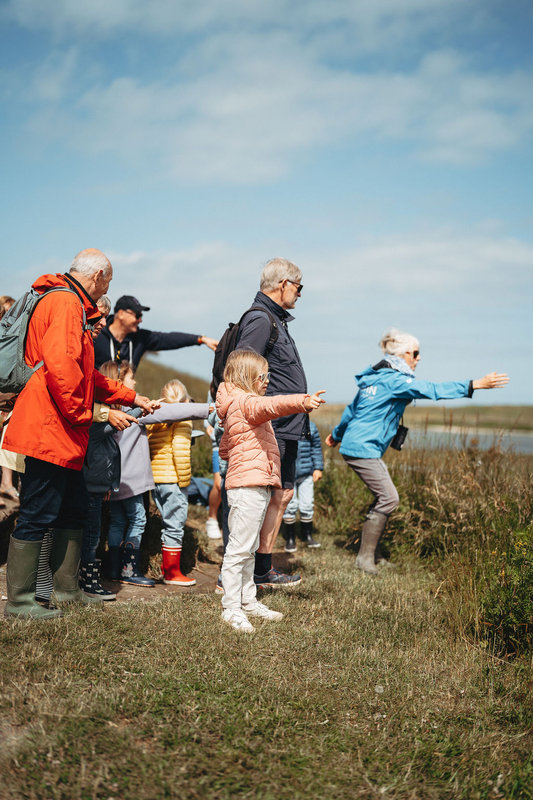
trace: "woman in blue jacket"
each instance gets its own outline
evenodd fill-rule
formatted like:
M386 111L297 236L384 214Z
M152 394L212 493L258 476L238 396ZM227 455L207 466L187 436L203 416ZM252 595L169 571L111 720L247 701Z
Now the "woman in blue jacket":
M351 404L346 407L339 424L326 439L326 444L332 448L341 443L340 452L347 463L357 474L374 495L375 500L370 509L362 530L361 543L356 562L356 567L368 573L376 574L375 551L389 516L398 507L399 497L382 457L397 433L405 407L415 399L447 400L472 397L474 390L503 387L508 381L507 375L493 372L478 380L452 381L437 383L415 379L415 370L420 358L419 342L414 336L393 329L384 335L380 343L384 358L373 367L369 367L355 376L359 390Z

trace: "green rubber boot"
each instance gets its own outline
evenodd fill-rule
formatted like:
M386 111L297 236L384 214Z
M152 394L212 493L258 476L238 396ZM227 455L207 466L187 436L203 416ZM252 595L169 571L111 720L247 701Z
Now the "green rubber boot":
M379 512L371 511L368 514L362 529L361 543L358 555L356 559L356 567L364 572L368 574L377 574L378 570L375 564L374 558L377 545L386 525L388 516Z
M7 563L7 589L8 599L4 612L4 617L13 617L37 619L47 619L56 618L62 615L60 611L42 607L35 599L35 594L40 552L43 541L33 541L16 539L11 535Z
M54 528L50 560L50 564L53 576L53 589L50 599L50 605L54 607L73 603L87 605L102 605L102 600L88 596L79 588L79 570L82 539L82 530L62 529Z

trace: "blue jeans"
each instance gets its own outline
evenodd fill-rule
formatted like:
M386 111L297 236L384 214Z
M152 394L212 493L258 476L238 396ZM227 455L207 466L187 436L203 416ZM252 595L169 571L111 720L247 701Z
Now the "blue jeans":
M20 508L17 524L13 534L14 539L37 541L42 541L47 528L56 528L70 530L81 530L85 521L88 501L88 495L81 471L59 466L55 464L28 456L25 460L25 473L21 474Z
M124 540L124 545L129 544L133 545L134 549L139 549L142 537L146 524L146 513L143 500L143 495L139 495L121 500L115 500L110 502L110 522L108 540L109 547L120 547Z
M299 509L300 515L301 522L310 522L313 520L314 506L314 486L312 473L296 479L294 487L294 493L292 498L289 503L283 516L284 521L294 521L294 520Z
M186 488L182 489L178 484L171 484L156 484L152 492L154 500L162 518L162 526L161 537L162 545L168 547L182 547L184 528L188 513L188 494Z
M101 517L104 493L89 493L89 501L86 519L83 528L83 532L81 556L81 564L85 566L92 563L96 560L96 551L100 542L101 526Z

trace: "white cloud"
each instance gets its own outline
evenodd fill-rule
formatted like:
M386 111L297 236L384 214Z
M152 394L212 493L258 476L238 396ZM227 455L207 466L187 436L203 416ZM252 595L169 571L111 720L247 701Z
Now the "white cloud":
M425 57L415 70L371 73L335 68L320 62L313 50L298 48L286 33L274 33L260 45L255 36L242 36L236 41L218 36L208 40L167 72L165 79L147 82L134 75L96 81L74 97L73 88L81 83L80 76L72 77L74 55L67 55L62 64L41 71L31 93L42 85L42 107L28 125L36 139L60 139L77 151L99 155L108 153L140 169L144 163L151 170L180 179L243 183L272 182L288 173L295 160L303 158L314 148L375 140L407 143L426 159L456 163L473 163L492 153L518 145L533 128L533 76L521 73L491 75L474 72L454 51L444 51Z
M129 33L140 33L166 37L187 32L217 30L282 27L306 34L328 26L350 26L358 44L370 50L388 40L397 41L414 38L422 31L442 28L443 23L458 14L467 21L473 17L471 6L466 16L463 0L402 0L401 4L394 0L329 0L328 4L320 0L271 0L267 3L260 0L208 0L198 3L182 0L114 0L110 3L106 0L8 0L2 11L3 17L31 30L48 30L61 37L88 31L92 37Z

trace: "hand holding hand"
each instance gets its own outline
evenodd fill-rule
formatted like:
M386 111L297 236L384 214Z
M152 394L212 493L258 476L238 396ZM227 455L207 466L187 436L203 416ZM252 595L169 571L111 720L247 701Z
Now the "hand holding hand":
M479 379L473 381L473 390L482 389L502 388L509 382L509 378L507 374L503 373L492 372Z
M130 426L132 422L137 423L137 419L129 414L118 409L109 408L108 423L114 428L119 431L123 431Z
M134 402L134 405L140 407L144 412L143 416L147 414L153 413L156 409L160 408L161 404L159 400L151 400L147 397L136 394Z
M338 441L334 440L331 433L329 434L328 434L325 440L325 444L329 447L333 447L332 448L336 447L339 443Z
M306 396L304 401L304 405L305 409L309 412L317 408L326 401L319 396L324 394L326 390L320 390L312 395Z

